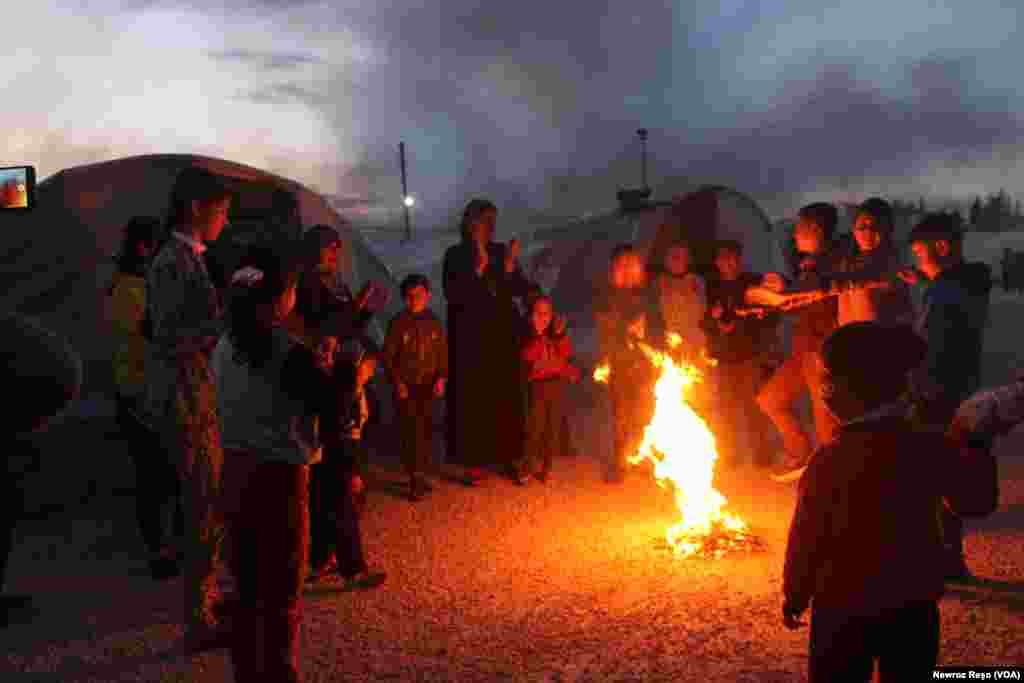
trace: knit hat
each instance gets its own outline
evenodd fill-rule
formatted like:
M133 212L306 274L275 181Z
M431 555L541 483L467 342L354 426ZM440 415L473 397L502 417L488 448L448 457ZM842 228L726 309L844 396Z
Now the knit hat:
M927 350L926 342L907 325L885 325L871 321L851 323L840 327L825 340L822 349L824 366L830 383L834 385L843 385L859 394L892 398L886 394L899 393L906 384L907 375L924 361Z
M62 338L44 328L36 321L17 314L10 313L0 315L0 380L10 396L17 397L3 410L2 428L7 435L31 431L39 426L43 420L53 417L65 409L80 393L83 380L83 369L80 357Z

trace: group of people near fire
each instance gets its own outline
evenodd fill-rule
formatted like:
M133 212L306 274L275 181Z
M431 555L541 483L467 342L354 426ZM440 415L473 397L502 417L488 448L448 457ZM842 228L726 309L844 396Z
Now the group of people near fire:
M337 278L341 238L323 224L304 231L298 244L252 248L219 279L204 254L227 223L233 194L213 173L188 168L174 182L167 221L137 218L127 226L109 299L118 345L114 360L119 416L135 446L138 520L155 580L184 575L187 651L229 647L237 681L299 681L298 642L303 584L336 580L350 590L380 587L386 577L364 557L359 521L365 498L365 437L373 406L367 392L377 374L385 374L394 392L400 450L411 502L432 490L434 406L444 399L446 462L461 465L464 483L475 486L494 465L505 465L518 485L550 479L554 460L571 449L569 384L582 380L566 318L519 264L519 244L494 241L497 209L489 200L472 200L463 211L462 241L445 253L442 283L414 273L400 283L405 309L389 321L382 349L371 340L368 323L388 302L386 286L370 282L355 295ZM715 242L711 272L697 272L691 243L667 244L659 264L646 263L641 248L623 243L610 257L608 282L596 299L594 314L613 416L614 442L606 480L620 483L652 417L658 370L645 350L656 349L699 368L705 379L687 399L711 425L724 461L771 467L778 481L801 480L786 556L783 619L792 628L812 603L810 670L814 681L863 680L878 657L883 675L935 665L939 639L937 602L946 580L965 578L961 517L992 512L998 487L991 442L1024 418L1024 379L979 394L980 359L991 285L988 266L963 261L962 236L949 215L928 215L909 234L917 268L903 268L893 233L893 212L883 199L871 199L858 208L851 245L837 239L837 209L821 202L802 208L793 235L796 258L791 274L747 272L741 241ZM62 371L51 392L30 391L5 414L14 455L21 436L36 431L75 396L82 377L73 355L30 321L8 315L3 336L33 349L27 360ZM777 462L758 423L766 415L778 430L785 450ZM219 594L214 570L222 557L236 580L234 597ZM779 361L779 323L786 317L793 323L789 352ZM809 395L814 428L806 431L798 406ZM430 309L439 290L447 308L444 324ZM795 292L810 303L791 307L772 303ZM915 312L910 288L925 287L923 310Z

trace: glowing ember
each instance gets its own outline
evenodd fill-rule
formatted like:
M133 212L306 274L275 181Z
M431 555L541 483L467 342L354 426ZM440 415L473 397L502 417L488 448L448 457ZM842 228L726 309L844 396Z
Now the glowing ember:
M691 387L703 379L697 367L674 361L670 356L641 343L639 347L661 372L654 389L656 400L655 412L637 452L627 459L634 465L646 460L654 464L654 474L660 487L673 489L681 520L667 530L665 540L674 553L684 557L699 554L711 557L719 557L729 550L756 548L760 544L748 531L745 523L738 517L725 511L726 499L713 486L714 467L718 456L714 436L706 424L692 409L686 400ZM594 370L594 381L606 383L610 375L610 365L605 361ZM669 335L669 346L675 348L682 341L677 335Z

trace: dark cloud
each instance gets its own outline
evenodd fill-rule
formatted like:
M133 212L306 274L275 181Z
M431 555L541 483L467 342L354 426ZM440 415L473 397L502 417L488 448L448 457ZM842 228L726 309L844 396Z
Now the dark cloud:
M324 63L323 59L313 55L297 53L264 52L240 49L223 51L213 51L207 52L208 56L216 61L241 63L268 71L294 70L309 65L320 65Z
M991 98L972 92L971 63L967 60L928 60L908 68L909 91L897 95L859 77L852 65L825 65L812 83L793 83L781 89L778 107L750 115L745 121L711 139L691 158L690 169L696 174L725 179L753 194L768 199L817 189L824 191L867 184L875 178L912 178L937 159L947 159L964 166L987 162L1001 150L1012 150L1012 157L1020 157L1024 126L1008 106L1006 99Z
M907 66L902 90L865 79L856 63L830 64L823 48L816 76L809 80L788 75L776 85L774 98L735 112L727 93L737 85L725 82L726 65L741 38L707 35L688 3L626 3L598 0L586 4L528 0L515 3L466 0L421 3L383 0L340 4L327 19L307 2L248 2L229 5L232 12L275 13L297 31L319 38L344 30L369 45L370 62L326 67L330 75L318 85L283 82L242 96L269 103L302 102L316 109L340 139L353 140L364 151L354 166L381 170L374 177L383 182L389 168L397 178L396 147L399 139L409 143L413 186L444 214L477 192L543 206L553 177L584 179L601 192L594 205L608 205L615 187L637 182L634 130L643 125L651 130L651 180L668 177L729 184L766 201L816 190L823 192L881 177L911 177L939 158L968 168L996 157L1019 158L1022 129L1010 97L979 91L977 65L969 59L938 57ZM268 68L295 68L309 62L236 50L219 56Z

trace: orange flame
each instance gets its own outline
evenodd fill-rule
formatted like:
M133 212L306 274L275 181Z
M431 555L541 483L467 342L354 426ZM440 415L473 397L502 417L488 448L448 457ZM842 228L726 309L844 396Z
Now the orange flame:
M711 535L746 537L747 525L740 518L725 511L727 500L713 486L715 463L718 457L714 436L704 421L692 409L686 399L692 387L704 379L695 366L676 361L668 354L660 352L640 342L639 347L661 372L654 389L656 401L655 413L647 427L637 452L628 458L631 464L638 464L646 460L652 463L659 486L672 489L681 520L666 531L666 541L676 554L685 557L705 550L705 542ZM607 383L610 371L609 363L603 362L595 369L594 380ZM683 341L676 335L669 335L669 346L675 348ZM721 545L716 545L714 555L723 553Z

